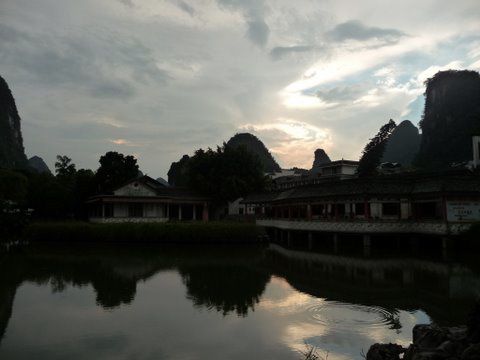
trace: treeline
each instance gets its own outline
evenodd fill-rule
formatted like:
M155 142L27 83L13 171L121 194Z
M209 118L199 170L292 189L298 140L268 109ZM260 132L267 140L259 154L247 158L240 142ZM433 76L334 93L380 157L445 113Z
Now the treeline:
M86 219L88 214L85 202L89 197L98 193L109 193L116 187L128 180L136 177L139 173L137 161L133 156L125 155L115 152L108 152L99 158L100 166L95 172L89 169L76 169L76 166L68 156L58 155L55 165L55 175L48 173L39 173L29 169L0 169L0 228L13 230L17 225L12 224L18 222L20 226L22 221L21 213L29 213L31 218L48 220L69 219Z
M187 187L211 198L215 203L223 203L245 196L250 193L263 191L266 187L267 183L267 179L264 173L262 164L258 156L250 151L244 146L232 146L225 143L221 146L218 146L216 150L209 148L207 150L201 149L197 150L192 157L185 155L180 161L173 164L168 174L170 184L177 186Z

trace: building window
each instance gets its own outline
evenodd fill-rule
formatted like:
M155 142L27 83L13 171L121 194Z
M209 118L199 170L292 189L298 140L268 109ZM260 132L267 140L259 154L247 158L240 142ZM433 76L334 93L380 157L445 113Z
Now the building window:
M143 217L143 204L139 203L130 203L128 207L128 217L132 218Z
M243 215L244 213L244 209L245 208L241 207L239 209L239 215Z

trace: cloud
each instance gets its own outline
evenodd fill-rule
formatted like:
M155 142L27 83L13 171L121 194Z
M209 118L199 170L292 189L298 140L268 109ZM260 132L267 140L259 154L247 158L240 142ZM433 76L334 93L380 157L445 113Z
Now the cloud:
M362 41L373 39L381 40L390 43L398 41L402 37L407 35L403 32L397 29L383 28L363 25L363 23L357 20L351 20L346 22L339 24L326 34L329 39L333 41L357 40Z
M310 168L313 161L314 151L318 148L323 148L327 150L331 147L331 134L329 129L325 128L321 128L311 124L293 119L284 118L280 118L272 122L260 124L252 124L250 123L240 126L240 130L252 132L258 135L283 166L288 168L296 166L301 167Z
M303 45L295 45L293 46L285 46L283 47L281 46L273 48L270 52L271 57L275 60L278 60L287 55L294 53L301 53L308 52L314 49L314 47L313 46Z

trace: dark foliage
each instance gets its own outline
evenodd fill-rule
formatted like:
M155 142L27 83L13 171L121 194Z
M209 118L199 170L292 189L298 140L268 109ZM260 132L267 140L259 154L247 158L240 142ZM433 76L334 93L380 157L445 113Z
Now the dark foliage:
M255 136L249 133L238 133L231 138L227 143L228 146L235 147L243 146L250 152L256 155L259 159L262 166L264 172L277 172L282 171L280 167L264 144Z
M358 172L359 176L367 176L375 174L376 170L381 160L384 153L387 142L389 138L396 126L395 122L391 118L388 123L382 126L376 136L370 140L370 141L365 147L362 153L362 156L359 163Z
M425 104L423 118L420 124L422 131L422 139L418 156L416 160L417 165L424 167L446 167L455 162L467 161L472 159L472 149L471 136L480 132L480 76L478 72L472 71L458 71L451 70L439 72L426 81Z
M187 164L190 158L188 155L183 155L183 157L177 162L172 163L168 172L168 183L172 186L177 186L179 187L186 186L186 172Z
M265 178L261 164L258 158L243 146L233 147L225 144L221 147L217 147L216 151L209 149L206 151L202 149L197 150L192 158L190 158L187 165L186 174L187 184L190 188L210 197L220 203L233 200L247 195L252 192L261 191L265 188Z
M98 185L98 190L101 192L110 192L124 183L138 176L139 170L136 159L130 155L126 156L120 153L111 151L100 157L100 166L95 175L96 181Z
M27 161L24 151L22 135L20 125L20 119L15 102L14 98L8 85L4 79L0 75L0 167L13 169L26 167Z
M23 228L27 225L28 219L28 215L26 207L26 200L28 188L28 180L24 175L10 170L0 170L0 239L7 240L11 237L20 235Z

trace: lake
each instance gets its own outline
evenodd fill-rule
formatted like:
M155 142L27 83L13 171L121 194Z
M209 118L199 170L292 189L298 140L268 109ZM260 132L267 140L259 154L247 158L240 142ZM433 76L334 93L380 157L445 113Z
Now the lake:
M374 342L395 342L407 345L411 339L411 330L415 324L433 322L443 325L461 324L480 289L480 270L467 261L420 258L368 258L352 255L336 255L288 250L278 246L201 246L104 245L60 246L56 244L29 246L0 254L0 359L301 359L307 344L317 346L317 354L332 359L360 359Z

